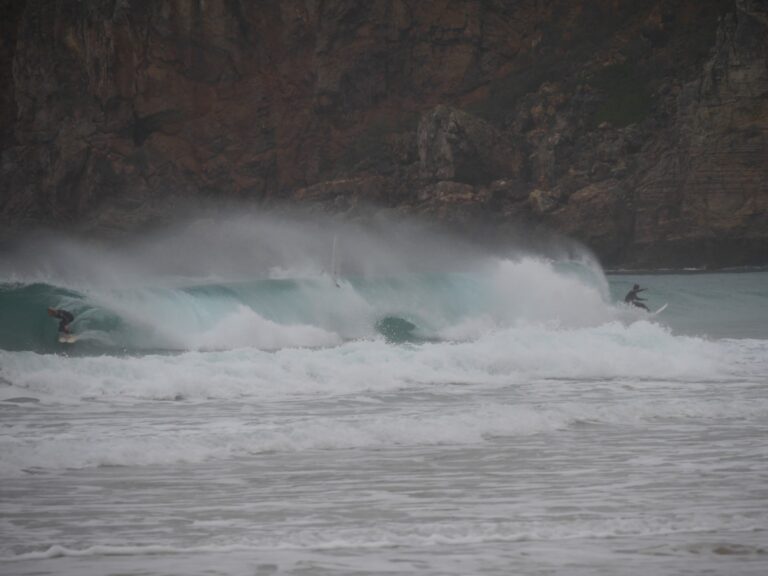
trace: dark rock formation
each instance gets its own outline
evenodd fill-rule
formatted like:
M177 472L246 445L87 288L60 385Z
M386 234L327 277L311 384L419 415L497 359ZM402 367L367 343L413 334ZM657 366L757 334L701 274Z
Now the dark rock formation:
M317 0L157 0L0 0L0 226L6 236L32 223L95 230L133 229L162 219L197 198L240 199L269 205L282 199L354 215L372 203L462 224L470 214L501 230L515 224L560 230L587 243L609 264L651 266L765 264L768 249L768 0L643 0L619 5L612 0L497 1Z
M522 163L519 150L516 150L503 134L484 121L467 113L444 106L439 106L423 115L418 128L418 144L420 164L420 176L425 180L451 180L473 184L486 183L502 176L519 174Z
M723 19L717 33L716 45L699 78L680 87L677 98L675 115L643 159L635 190L635 232L631 249L634 259L642 263L670 264L702 258L710 262L766 261L768 255L765 230L768 226L768 21L765 17L766 3L761 3L761 9L753 2L738 2L739 10Z

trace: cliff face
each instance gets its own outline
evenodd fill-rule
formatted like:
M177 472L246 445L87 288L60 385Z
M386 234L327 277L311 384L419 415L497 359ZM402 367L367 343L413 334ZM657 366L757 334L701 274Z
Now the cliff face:
M305 0L138 1L134 0L0 0L0 146L0 222L9 230L36 223L131 229L172 211L178 199L202 197L249 199L266 204L285 199L353 213L366 201L455 222L477 215L499 230L522 223L558 229L588 243L607 263L633 265L750 264L768 259L768 0L507 1Z

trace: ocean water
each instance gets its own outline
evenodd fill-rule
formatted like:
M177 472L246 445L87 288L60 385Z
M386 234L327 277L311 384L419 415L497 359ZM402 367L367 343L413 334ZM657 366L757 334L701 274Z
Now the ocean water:
M0 573L9 575L526 574L768 574L768 272L607 276L589 255L570 246L556 254L485 249L415 229L344 230L237 218L197 224L116 249L55 237L23 243L0 262ZM75 312L76 344L60 344L47 305ZM669 304L657 317L620 304L633 282L640 282L652 311Z

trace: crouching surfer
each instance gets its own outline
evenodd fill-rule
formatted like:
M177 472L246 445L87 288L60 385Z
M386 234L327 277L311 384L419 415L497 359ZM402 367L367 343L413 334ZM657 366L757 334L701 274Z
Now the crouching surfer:
M58 318L60 320L58 328L59 335L66 334L72 334L69 328L69 324L74 320L74 316L69 312L65 310L57 309L49 307L48 310L48 315L52 317Z
M639 292L647 290L643 288L640 288L639 284L634 284L633 288L629 291L625 297L624 302L635 306L643 309L647 311L650 311L648 307L643 303L646 299L639 297Z

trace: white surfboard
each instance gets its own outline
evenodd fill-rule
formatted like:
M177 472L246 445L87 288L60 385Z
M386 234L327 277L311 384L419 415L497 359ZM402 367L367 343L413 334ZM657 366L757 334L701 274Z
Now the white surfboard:
M64 343L71 344L77 341L77 335L73 334L60 334L58 340L60 343Z
M651 316L655 316L657 315L666 309L668 305L668 303L664 303L660 308L655 311L651 313Z

